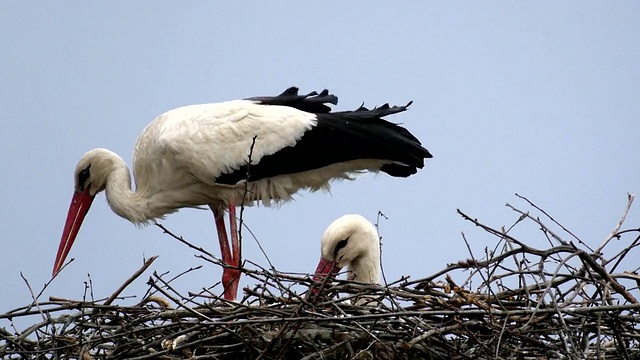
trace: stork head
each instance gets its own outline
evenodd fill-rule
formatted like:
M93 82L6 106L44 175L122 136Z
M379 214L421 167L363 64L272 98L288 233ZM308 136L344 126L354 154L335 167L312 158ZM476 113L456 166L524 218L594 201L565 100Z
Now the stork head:
M104 149L93 149L82 156L77 165L74 174L74 192L69 209L53 270L54 277L62 266L74 242L83 221L89 209L96 194L104 190L107 182L107 178L113 167L113 156L111 151Z
M321 238L321 258L314 276L314 280L321 281L327 276L334 277L345 265L349 271L348 279L366 283L379 283L380 251L378 235L374 226L362 216L354 214L342 216L329 225Z

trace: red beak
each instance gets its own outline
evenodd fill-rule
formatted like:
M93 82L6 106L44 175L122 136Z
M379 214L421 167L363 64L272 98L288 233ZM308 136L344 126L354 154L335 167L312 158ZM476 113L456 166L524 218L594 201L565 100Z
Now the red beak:
M323 281L325 277L329 276L333 278L338 274L341 269L337 266L336 261L328 261L321 257L321 258L314 275L313 278L314 281L319 282Z
M86 190L82 192L75 192L72 199L69 209L65 225L53 269L53 276L56 275L62 266L75 240L82 223L92 203L94 196L90 195L89 190Z

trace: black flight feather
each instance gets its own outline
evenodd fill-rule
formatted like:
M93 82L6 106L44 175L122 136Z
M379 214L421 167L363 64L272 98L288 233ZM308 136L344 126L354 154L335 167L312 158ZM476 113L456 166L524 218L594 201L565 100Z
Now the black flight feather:
M301 109L314 109L317 119L317 125L305 132L295 145L281 149L273 154L265 156L250 165L249 181L254 181L275 176L302 172L321 168L332 164L362 159L387 160L391 163L382 166L380 170L394 177L407 177L416 173L418 168L423 168L425 159L433 156L424 148L416 137L403 127L383 119L383 117L406 111L412 102L402 106L390 106L386 104L370 110L363 106L353 111L328 112L325 103L337 103L337 98L326 90L319 94L313 93L300 96L297 88L291 88L276 97L260 97L251 99L270 105L285 105ZM231 172L222 175L216 179L216 183L232 185L247 178L247 164Z
M327 113L331 111L331 108L327 104L337 105L339 99L334 95L329 93L327 89L323 90L320 94L314 91L305 95L298 95L299 88L295 87L290 87L278 96L268 96L247 98L246 100L256 101L263 105L278 105L292 107L305 112L314 113Z

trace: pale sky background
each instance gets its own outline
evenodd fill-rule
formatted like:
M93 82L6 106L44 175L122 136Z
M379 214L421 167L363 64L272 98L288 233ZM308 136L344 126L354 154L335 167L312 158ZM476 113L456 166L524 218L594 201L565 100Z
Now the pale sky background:
M627 192L640 192L640 3L633 1L599 2L373 2L128 2L42 2L0 1L0 122L2 259L0 313L31 302L29 292L19 274L21 270L37 292L49 278L73 189L73 169L81 155L94 147L106 147L120 154L130 165L135 141L142 129L160 113L184 105L276 94L295 84L304 92L328 88L340 98L338 110L414 100L411 110L390 119L405 124L435 156L420 173L407 179L368 175L354 182L334 183L332 195L302 193L297 200L278 209L249 208L244 217L279 271L312 272L319 259L319 238L329 222L346 213L360 213L374 222L379 209L390 218L382 223L384 267L389 280L403 275L421 278L469 255L459 233L466 232L477 254L496 240L465 222L455 213L456 207L492 226L510 225L518 216L503 205L507 202L527 207L513 195L517 192L532 199L588 243L596 246L613 229L625 205ZM102 194L96 198L69 256L76 259L52 284L42 299L52 296L80 299L89 272L96 298L108 296L141 265L144 256L159 255L151 270L175 274L202 263L192 251L153 227L139 229L112 213ZM219 255L215 228L210 211L182 210L162 223L192 242ZM220 280L221 269L208 265L178 282L177 288L195 291ZM254 240L245 237L244 257L267 266ZM143 295L150 270L125 291L125 295ZM519 237L533 246L547 246L533 227ZM638 206L629 213L628 228L640 225ZM244 277L242 285L253 284Z

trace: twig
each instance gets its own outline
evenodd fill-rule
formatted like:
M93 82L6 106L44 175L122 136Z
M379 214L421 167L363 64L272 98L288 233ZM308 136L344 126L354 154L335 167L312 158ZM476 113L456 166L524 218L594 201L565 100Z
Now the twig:
M161 229L162 229L164 233L169 235L180 242L186 245L190 248L202 253L210 257L210 258L217 259L217 257L205 250L201 247L196 246L187 241L180 236L175 235L175 234L162 225L161 223L155 222L155 225Z
M622 215L619 221L611 233L607 237L604 241L594 252L596 253L600 253L604 247L608 244L611 239L616 238L621 227L626 219L628 213L634 200L634 195L627 192L627 203Z
M516 196L524 200L530 205L542 213L546 216L553 222L561 228L570 235L577 241L582 245L592 252L594 251L585 243L570 231L557 221L555 219L542 209L532 202L527 198L516 193L515 196Z
M36 306L41 315L44 321L45 319L46 321L46 317L42 311L39 304L38 303L37 298L39 298L35 296L33 291L28 281L24 276L22 272L20 272L20 277L22 278L26 285L29 291L32 298L33 302L32 304Z
M147 259L142 266L119 287L104 303L104 305L110 305L122 292L129 285L143 273L158 257L158 255L154 255Z
M241 200L240 205L239 229L238 230L239 254L238 264L242 265L242 231L244 223L243 214L244 214L246 197L249 191L248 187L250 175L250 170L252 163L252 157L257 137L257 135L253 136L248 156L246 174L246 179L244 185L244 189ZM271 264L271 263L265 253L265 257L267 257L267 261Z

